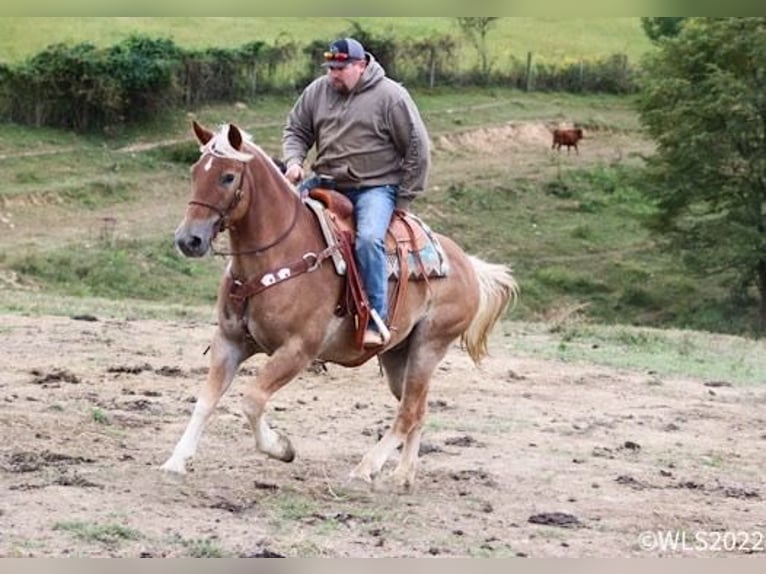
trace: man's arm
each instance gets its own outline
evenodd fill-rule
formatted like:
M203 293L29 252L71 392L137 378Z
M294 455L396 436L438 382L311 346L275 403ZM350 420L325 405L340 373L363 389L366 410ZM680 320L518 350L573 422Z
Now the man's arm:
M285 126L283 130L282 141L283 158L286 166L286 176L294 183L303 178L302 164L306 157L309 150L315 141L312 118L307 102L307 94L305 90L296 102L288 115Z
M405 94L406 96L394 104L391 111L391 117L395 144L402 155L402 166L403 176L397 196L397 209L408 209L410 203L416 196L424 191L430 166L430 151L428 134L419 112L409 95Z

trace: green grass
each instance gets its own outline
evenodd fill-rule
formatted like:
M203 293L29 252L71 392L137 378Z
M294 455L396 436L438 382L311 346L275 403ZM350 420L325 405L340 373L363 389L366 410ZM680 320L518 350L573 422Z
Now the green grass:
M731 300L726 277L706 282L684 273L678 259L661 251L642 223L653 211L639 191L642 176L639 158L581 164L545 151L485 159L480 151L466 150L447 151L436 148L429 192L417 201L417 209L434 230L453 237L466 250L489 260L511 263L522 287L522 296L513 318L525 320L549 320L578 307L592 320L606 323L681 327L744 333L752 329L755 303ZM172 245L172 230L180 218L188 191L189 167L199 154L189 132L189 118L184 110L178 110L154 123L130 127L107 136L75 137L68 133L0 125L0 148L12 152L14 139L24 142L22 151L53 149L59 152L51 155L0 158L0 212L37 217L48 213L62 229L88 227L88 239L74 233L45 239L27 238L22 228L13 235L12 248L0 249L0 281L10 272L24 289L0 296L0 309L18 314L43 309L63 313L83 306L77 298L94 298L105 309L134 316L162 314L160 307L137 303L166 303L172 316L184 316L183 305L194 317L212 307L224 262L216 257L193 261L179 256ZM543 126L567 117L591 127L595 146L600 134L634 133L640 128L629 98L616 96L524 93L512 89L473 89L421 91L414 93L433 139L480 128L492 129L513 122L531 121ZM282 125L293 100L288 97L258 98L239 108L227 104L192 111L207 126L230 120L249 130L266 151L278 156ZM166 205L169 197L179 204L166 221L131 229L153 205ZM99 237L105 215L119 215L120 232L109 242ZM149 151L125 152L126 144L178 141ZM44 295L56 297L47 303Z
M453 17L371 17L347 18L236 17L210 18L195 17L101 18L0 18L0 61L10 62L19 61L37 53L53 42L75 43L86 41L98 46L106 46L118 43L129 35L138 33L171 39L183 48L234 47L259 39L271 44L279 37L303 44L318 39L332 39L350 29L352 20L377 35L392 35L398 38L421 38L435 33L461 36ZM500 67L507 65L512 58L525 59L529 50L544 60L554 60L605 57L615 53L625 53L634 62L652 46L641 28L638 17L607 18L568 18L506 17L500 19L488 35L493 65ZM465 44L459 56L462 61L474 63L476 57L472 47Z
M159 240L116 241L114 245L100 243L75 250L66 247L30 254L11 261L10 268L22 275L56 293L76 297L98 297L114 299L136 298L151 301L160 301L170 299L177 303L201 304L214 302L222 268L222 260L211 258L196 260L183 258L176 253L171 237Z
M766 342L737 336L711 334L692 330L660 329L619 325L609 326L589 323L577 318L572 318L558 325L535 323L506 323L503 335L499 335L498 342L510 354L527 353L534 356L567 361L602 365L646 373L648 385L657 377L678 376L712 382L723 382L746 386L763 384L763 366L766 355Z
M185 541L183 543L187 550L188 556L191 558L220 558L231 557L229 553L220 547L220 545L215 541L209 538L205 539L201 539Z
M103 410L95 406L91 411L91 416L93 421L98 424L107 426L112 424L109 417Z
M54 524L53 529L68 532L72 534L77 538L86 542L96 542L108 545L114 545L124 541L131 541L138 540L142 537L141 533L134 529L118 524L97 524L81 521L65 521Z

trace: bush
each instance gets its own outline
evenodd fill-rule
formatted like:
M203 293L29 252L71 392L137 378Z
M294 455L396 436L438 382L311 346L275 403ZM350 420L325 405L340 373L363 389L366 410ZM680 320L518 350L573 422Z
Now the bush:
M19 123L71 129L84 132L111 125L140 120L154 115L175 103L176 71L179 61L180 51L171 41L132 36L122 43L107 49L98 49L87 42L69 46L62 44L52 45L17 67L5 67L1 76L0 100L4 119Z

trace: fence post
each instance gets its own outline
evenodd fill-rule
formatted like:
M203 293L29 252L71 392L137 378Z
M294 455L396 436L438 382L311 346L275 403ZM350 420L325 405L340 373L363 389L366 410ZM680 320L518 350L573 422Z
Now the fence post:
M532 64L532 53L530 50L527 54L526 72L525 85L525 91L527 92L531 91L532 83L532 74L531 70Z

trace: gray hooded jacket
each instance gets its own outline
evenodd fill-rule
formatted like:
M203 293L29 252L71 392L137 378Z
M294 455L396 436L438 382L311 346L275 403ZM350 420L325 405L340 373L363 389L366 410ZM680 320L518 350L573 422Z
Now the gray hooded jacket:
M310 168L316 173L334 178L340 188L347 187L398 185L397 207L405 208L416 195L424 190L430 161L428 135L416 106L405 88L386 76L384 68L368 53L368 66L350 94L342 94L332 87L327 76L319 77L306 87L289 114L283 134L283 155L286 165L303 164L312 146L316 145L316 157Z

